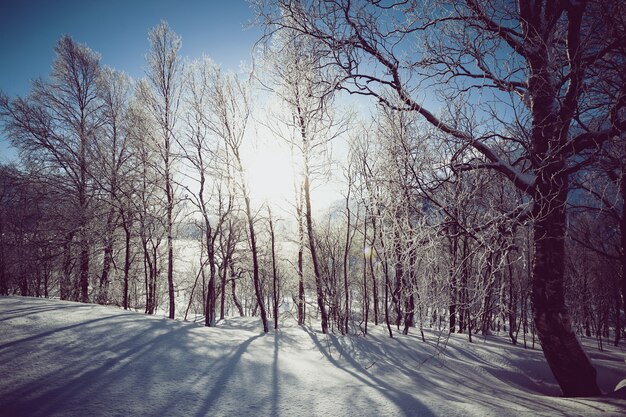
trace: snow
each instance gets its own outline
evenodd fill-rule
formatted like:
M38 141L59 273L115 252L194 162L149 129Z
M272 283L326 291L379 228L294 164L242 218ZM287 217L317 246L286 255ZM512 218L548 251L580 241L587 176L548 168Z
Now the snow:
M302 328L289 321L280 331L263 335L258 320L251 318L229 318L213 328L108 307L34 298L0 297L0 416L143 416L264 415L395 416L399 415L440 416L613 416L626 415L626 400L605 397L600 399L567 399L558 397L558 389L540 351L510 345L504 337L475 338L475 343L469 345L465 335L442 335L434 331L426 331L427 344L416 335L386 337L384 328L371 326L369 336L327 336L310 327ZM586 348L598 370L602 389L610 392L626 375L623 350L611 346L600 352L589 343Z

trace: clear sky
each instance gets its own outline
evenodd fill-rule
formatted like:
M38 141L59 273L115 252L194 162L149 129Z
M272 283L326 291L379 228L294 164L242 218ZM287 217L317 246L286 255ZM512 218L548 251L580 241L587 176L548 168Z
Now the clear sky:
M66 34L101 54L103 64L126 72L135 79L143 75L145 55L149 46L147 38L148 31L162 20L166 20L172 29L182 37L181 55L193 58L199 57L204 53L226 69L237 70L242 60L249 63L252 46L261 34L258 28L245 29L254 16L246 0L0 0L0 90L11 96L27 94L32 80L49 73L54 56L53 48L60 36ZM8 147L4 136L0 132L0 163L15 155Z

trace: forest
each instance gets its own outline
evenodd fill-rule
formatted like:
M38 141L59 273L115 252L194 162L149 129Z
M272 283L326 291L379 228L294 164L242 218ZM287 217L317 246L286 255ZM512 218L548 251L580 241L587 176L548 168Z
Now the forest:
M279 328L285 316L336 335L367 335L372 326L383 326L388 337L434 329L466 335L468 343L493 333L507 334L511 345L540 346L565 397L600 396L595 370L579 339L593 337L599 349L618 344L626 335L626 7L624 0L555 1L395 0L252 0L251 5L263 35L251 49L253 65L237 73L225 71L208 57L185 57L179 52L183 41L165 21L151 29L143 79L132 79L120 70L101 65L98 53L68 35L58 39L50 73L34 81L28 96L12 97L0 92L0 127L20 156L17 162L0 166L0 295L44 297L114 306L184 320L200 318L209 328L231 316L259 317L263 333ZM267 188L280 187L261 173L281 164L290 169L285 199L259 197L259 176ZM255 161L259 169L249 170L261 135L286 150L274 159ZM326 183L338 192L329 204L319 202Z

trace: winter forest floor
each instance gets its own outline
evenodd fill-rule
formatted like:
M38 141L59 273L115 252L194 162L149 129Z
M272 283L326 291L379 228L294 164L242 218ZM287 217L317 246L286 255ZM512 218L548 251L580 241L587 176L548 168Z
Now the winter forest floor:
M318 330L288 324L264 336L256 319L232 317L213 328L101 306L32 298L2 297L0 301L0 415L5 416L198 416L211 415L262 416L319 415L390 416L394 415L445 416L595 416L626 415L626 401L612 398L592 399L566 399L558 397L559 390L539 350L513 346L502 336L478 337L469 345L465 335L452 335L447 341L436 332L426 331L426 343L417 335L386 337L384 328L371 326L369 336L324 336ZM602 353L591 343L585 345L598 371L601 388L608 393L626 376L625 349L608 346Z

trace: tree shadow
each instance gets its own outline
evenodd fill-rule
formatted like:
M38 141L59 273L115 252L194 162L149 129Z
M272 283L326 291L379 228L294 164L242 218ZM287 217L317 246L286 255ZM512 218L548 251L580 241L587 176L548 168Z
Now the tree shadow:
M331 364L355 378L363 384L377 391L397 406L406 415L434 416L435 415L427 406L416 399L411 395L392 386L387 383L368 371L350 355L345 351L342 345L337 342L336 336L332 335L324 335L332 346L351 367L344 366L332 356L329 344L326 348L319 338L317 333L305 327L305 330L317 348Z
M27 304L31 299L38 300L41 298L33 297L0 296L5 306L8 304L16 306L12 308L3 308L3 314L0 318L0 322L46 312L65 309L88 308L93 308L93 305L70 302L58 302L58 305L51 305L47 304L39 305Z
M88 415L104 410L111 415L268 415L323 414L329 411L341 414L381 414L430 415L467 410L508 410L565 415L577 410L601 413L602 403L584 400L579 404L541 396L514 388L503 387L513 375L488 373L489 369L506 369L505 362L488 367L480 351L464 352L458 345L452 351L454 358L431 361L424 366L413 366L427 353L437 351L433 344L423 343L410 335L389 339L382 336L353 337L327 336L302 327L283 329L268 335L211 328L91 305L88 313L80 304L64 304L56 316L46 315L54 301L34 299L22 311L42 311L36 320L53 320L41 323L38 331L31 320L17 320L0 323L0 331L15 329L12 337L0 349L0 415ZM606 404L607 408L620 406L617 400ZM482 362L473 361L465 353L477 356ZM295 365L290 361L304 361Z
M35 335L5 343L0 345L0 350L8 348L17 345L33 341L38 339L45 338L54 334L70 330L72 330L95 323L107 321L114 319L117 319L123 316L128 316L133 313L128 313L126 314L117 314L115 315L102 317L66 326L43 332Z
M210 415L212 405L216 403L228 383L233 371L243 355L246 351L252 342L264 335L260 334L246 340L237 347L228 357L221 361L220 365L214 374L213 386L206 396L202 405L195 414L197 417L208 415Z

